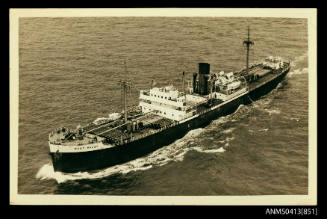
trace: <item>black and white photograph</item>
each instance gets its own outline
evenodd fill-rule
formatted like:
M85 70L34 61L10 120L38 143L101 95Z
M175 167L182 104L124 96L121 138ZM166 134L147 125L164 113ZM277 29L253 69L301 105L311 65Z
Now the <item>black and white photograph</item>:
M87 204L87 199L76 198L85 195L94 201L98 197L107 200L109 204L124 204L130 200L132 204L152 203L171 204L187 204L188 196L192 205L210 204L215 205L236 203L239 197L240 204L262 204L265 198L268 204L301 204L312 205L317 203L316 81L317 76L316 61L316 9L232 9L228 10L212 9L151 9L12 9L10 24L10 128L11 132L10 155L11 203L60 204L60 196L71 199L70 203ZM166 202L167 197L177 197ZM125 197L124 202L119 201L120 197Z

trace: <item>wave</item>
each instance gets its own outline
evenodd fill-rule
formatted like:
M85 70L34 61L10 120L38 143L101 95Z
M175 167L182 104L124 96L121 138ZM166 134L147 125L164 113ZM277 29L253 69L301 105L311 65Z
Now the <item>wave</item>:
M264 110L269 113L269 115L275 114L279 114L282 112L278 109L266 109Z
M238 111L239 113L239 109L240 110L245 106L242 104L240 104L237 109L234 113L235 115Z
M306 67L304 67L306 68L296 69L288 73L287 77L293 77L294 75L298 75L307 74L308 72L308 68Z
M270 129L267 128L263 128L265 129L260 129L257 131L262 132L266 132Z
M217 149L204 149L200 147L193 147L192 149L202 153L222 153L226 151L223 147L221 147Z
M84 177L88 177L85 175L89 173L85 172L81 172L70 174L68 174L60 172L55 172L52 164L50 163L48 163L41 167L37 174L36 173L36 178L41 180L50 179L55 179L58 183L62 183L68 180L72 180L81 179Z
M223 131L222 132L222 133L227 134L232 132L237 128L231 128L227 129Z
M308 54L307 52L297 57L291 62L291 67L292 67L290 72L288 73L287 77L293 77L295 75L307 74L308 72L308 67L307 69L308 63Z
M235 139L235 137L228 137L224 140L217 141L220 143L225 143L226 142L227 143Z
M212 121L211 124L214 125L220 125L226 123L230 121L228 117L229 116L221 116L223 117L219 117L218 119Z
M276 87L273 91L277 91L281 88L283 87L283 82L279 82L281 83L278 83Z
M291 117L290 120L294 120L298 122L300 119L299 118Z
M307 52L303 54L294 58L294 59L291 63L291 67L294 67L303 62L307 62L308 57L308 53Z
M270 93L271 94L267 94L265 98L260 99L252 103L251 106L257 110L262 110L262 109L270 106L272 101L273 101L273 98L270 98L272 97L268 95L274 95Z

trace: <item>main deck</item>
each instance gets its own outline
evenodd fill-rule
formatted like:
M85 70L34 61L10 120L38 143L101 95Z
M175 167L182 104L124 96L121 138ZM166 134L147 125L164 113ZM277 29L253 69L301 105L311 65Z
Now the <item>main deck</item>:
M88 136L97 136L105 139L109 143L116 144L127 141L134 140L140 138L172 125L175 123L174 121L160 116L153 113L147 113L149 114L144 114L129 120L125 123L123 119L115 121L100 125L90 124L84 128L84 133Z
M252 66L249 70L248 76L246 76L246 70L242 70L242 71L235 74L242 75L248 77L248 81L251 76L256 76L256 78L255 80L251 80L248 82L249 88L250 91L255 89L270 81L286 69L288 67L282 69L276 70L278 71L264 68L263 67L261 64L257 64L259 65Z

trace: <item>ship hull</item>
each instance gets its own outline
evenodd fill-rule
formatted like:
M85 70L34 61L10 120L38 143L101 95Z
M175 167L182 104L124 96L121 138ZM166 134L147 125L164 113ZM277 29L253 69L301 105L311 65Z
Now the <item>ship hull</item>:
M154 134L127 144L117 146L105 149L85 152L59 153L50 153L55 171L68 172L74 172L96 170L124 163L146 155L164 146L171 144L177 139L181 138L187 134L191 130L207 126L211 121L234 112L241 104L247 104L251 103L251 100L255 100L268 93L280 83L288 72L290 69L286 69L272 80L264 84L249 91L249 92L229 101L223 105L209 111L187 121L166 129Z
M258 87L253 89L250 89L249 95L252 100L256 100L263 96L264 95L268 94L270 91L277 87L277 86L285 77L289 71L289 68L288 68L281 73L275 78L274 79L269 81L261 86Z

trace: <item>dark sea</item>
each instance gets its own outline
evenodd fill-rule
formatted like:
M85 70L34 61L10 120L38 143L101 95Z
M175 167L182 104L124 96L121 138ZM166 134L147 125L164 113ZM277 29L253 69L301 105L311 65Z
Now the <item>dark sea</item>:
M109 195L263 195L308 194L308 40L306 19L267 18L221 18L127 17L103 18L19 18L19 135L18 194L86 194ZM172 83L180 89L182 85L182 72L185 71L187 79L191 80L192 74L198 71L198 62L207 62L211 64L211 72L224 71L237 71L245 67L245 47L241 44L247 36L247 25L251 27L251 37L254 42L250 55L250 62L257 62L270 55L277 55L292 61L292 68L286 78L271 92L250 105L241 105L235 113L219 118L206 127L190 131L186 136L148 155L124 164L96 171L70 174L54 172L49 154L48 133L60 126L65 126L71 128L92 122L96 119L121 110L120 80L129 80L133 82L133 86L128 95L128 106L138 105L139 90L149 88L152 80L156 81L158 87Z

